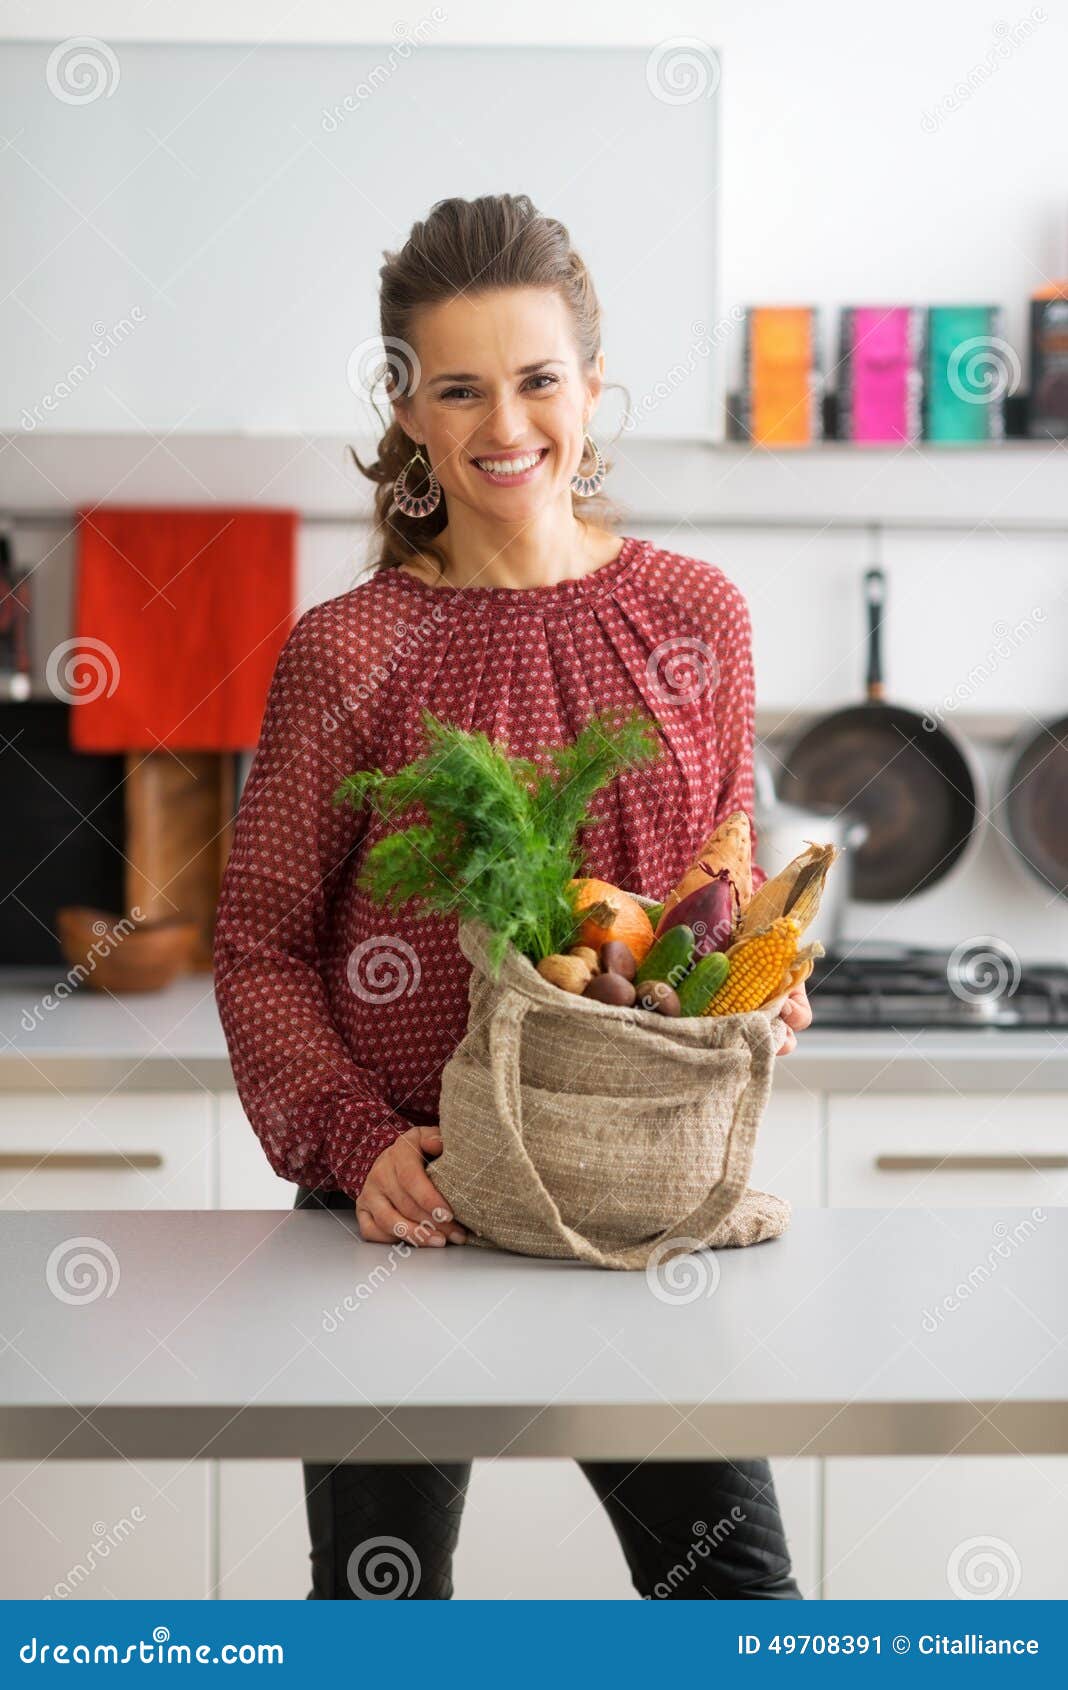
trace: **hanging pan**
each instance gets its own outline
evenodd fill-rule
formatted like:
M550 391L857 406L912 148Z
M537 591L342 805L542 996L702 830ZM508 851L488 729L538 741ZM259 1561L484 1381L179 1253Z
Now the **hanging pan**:
M896 901L927 889L941 880L976 842L987 805L983 773L967 744L933 718L884 701L881 637L886 587L884 571L870 568L864 575L864 588L868 619L868 662L866 700L822 718L805 730L783 755L785 770L779 782L780 797L789 802L833 806L867 823L868 837L853 853L852 897L867 901Z
M1032 873L1061 896L1068 896L1068 716L1064 716L1023 734L1010 755L1008 777L1001 807L1006 831L1020 858Z

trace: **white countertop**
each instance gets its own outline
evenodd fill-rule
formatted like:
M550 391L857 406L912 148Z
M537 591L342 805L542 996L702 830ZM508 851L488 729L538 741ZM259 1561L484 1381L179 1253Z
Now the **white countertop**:
M0 975L0 1091L133 1091L232 1090L232 1074L209 974L182 977L163 991L114 997L81 985L57 1000L55 979L47 974L14 977ZM1068 1092L1068 1031L977 1030L823 1030L816 1023L800 1037L796 1050L777 1062L775 1090L850 1092Z
M209 974L187 976L162 990L114 997L83 986L56 1000L56 981L47 975L0 980L0 1092L46 1092L58 1087L65 1092L182 1092L203 1088L219 1093L234 1086ZM798 1047L776 1065L776 1092L1068 1092L1068 1031L910 1031L820 1028L817 1023L799 1037Z
M0 1378L0 1459L294 1457L318 1460L460 1459L506 1455L620 1459L771 1455L1068 1453L1068 1347L1064 1343L1063 1288L1068 1277L1068 1210L999 1207L982 1209L798 1209L780 1240L678 1258L670 1279L467 1247L401 1252L360 1240L354 1217L340 1211L45 1211L0 1213L0 1282L6 1288ZM992 1240L1024 1223L1032 1230L974 1296L937 1321L928 1313L989 1254Z

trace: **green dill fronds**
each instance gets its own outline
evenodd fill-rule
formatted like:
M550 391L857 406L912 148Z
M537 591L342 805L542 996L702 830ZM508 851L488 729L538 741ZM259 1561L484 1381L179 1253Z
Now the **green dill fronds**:
M580 827L595 820L588 812L589 799L621 771L660 754L660 743L651 720L636 711L624 717L608 710L591 718L572 745L546 748L552 771L542 774L530 759L514 758L480 731L470 731L442 722L424 709L421 716L428 740L428 752L389 776L376 769L352 773L339 784L333 802L369 806L390 822L417 806L426 818L378 841L366 855L357 882L374 900L394 908L416 900L418 916L437 914L477 919L491 931L490 960L496 972L509 943L534 962L571 944L577 922L567 888L584 866L575 841Z

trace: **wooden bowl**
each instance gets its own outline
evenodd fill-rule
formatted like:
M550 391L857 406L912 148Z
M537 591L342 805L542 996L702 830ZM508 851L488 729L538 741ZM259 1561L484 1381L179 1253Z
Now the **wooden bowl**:
M178 975L190 969L198 931L197 923L180 917L141 922L109 912L85 906L69 906L56 911L57 931L64 956L91 989L117 994L160 990Z

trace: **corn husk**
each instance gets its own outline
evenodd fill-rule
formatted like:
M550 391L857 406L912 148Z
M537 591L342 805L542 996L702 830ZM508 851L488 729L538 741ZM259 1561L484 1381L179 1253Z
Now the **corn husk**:
M806 848L782 870L756 890L741 917L735 936L735 942L749 938L783 915L795 917L803 933L817 914L827 873L841 851L832 844L820 845L807 840Z

